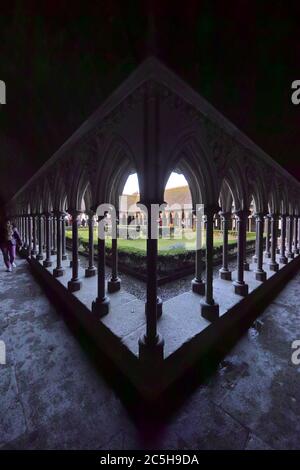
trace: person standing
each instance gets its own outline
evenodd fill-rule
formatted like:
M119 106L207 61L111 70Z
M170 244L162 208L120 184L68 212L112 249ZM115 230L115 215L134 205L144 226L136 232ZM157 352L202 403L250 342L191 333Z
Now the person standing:
M16 245L22 246L22 242L19 235L18 231L15 225L8 220L6 220L0 229L0 246L3 256L4 262L6 266L6 271L11 273L12 268L16 267L15 261L16 251Z

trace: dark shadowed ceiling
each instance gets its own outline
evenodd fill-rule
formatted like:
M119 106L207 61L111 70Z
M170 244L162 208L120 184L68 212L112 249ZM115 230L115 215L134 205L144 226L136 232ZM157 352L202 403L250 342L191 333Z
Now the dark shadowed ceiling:
M239 127L274 158L300 180L299 143L300 108L291 104L291 82L300 78L300 46L299 9L296 2L261 2L247 1L229 2L160 0L151 2L116 0L81 3L81 7L72 2L59 1L39 2L12 0L0 8L0 79L7 83L7 104L0 107L0 192L2 200L8 199L52 154L65 140L101 103L105 98L148 54L153 52Z

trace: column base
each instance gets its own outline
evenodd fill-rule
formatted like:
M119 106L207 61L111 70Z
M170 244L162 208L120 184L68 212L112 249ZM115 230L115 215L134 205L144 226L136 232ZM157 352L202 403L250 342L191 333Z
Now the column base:
M81 281L77 280L73 280L71 279L68 283L68 289L70 292L74 292L80 290L82 284Z
M241 296L244 296L248 295L248 285L244 282L234 281L233 284L234 289L234 293Z
M271 258L271 253L269 252L264 252L265 259L266 258Z
M281 257L283 256L281 256L279 259L279 262L282 264L287 264L288 262L288 260L286 256Z
M200 303L201 315L201 316L211 322L212 322L218 319L219 317L219 306L217 303L209 304L204 301Z
M294 253L291 252L286 254L287 258L295 259L294 258Z
M53 276L56 277L60 277L64 275L65 274L65 270L62 268L55 268L53 271Z
M62 256L62 260L67 260L68 259L68 255L67 254L63 254Z
M116 279L110 279L107 284L107 289L109 293L113 293L119 291L121 287L121 282L120 278L117 277Z
M43 266L47 268L47 267L51 267L52 265L52 261L48 260L44 260L43 262Z
M263 271L256 271L255 274L255 279L261 282L267 281L265 280L267 279L266 272L262 270Z
M269 262L269 267L270 271L278 272L277 271L279 270L279 266L278 263L274 262L274 264L272 261L270 264Z
M138 343L139 349L139 360L140 360L146 363L155 364L160 361L163 361L164 357L163 353L164 351L164 341L161 335L157 334L155 341L150 343L149 342L146 335L144 335L140 338Z
M97 271L96 267L91 267L93 268L86 268L85 273L85 277L92 277L96 275Z
M276 254L280 254L280 248L277 248L276 250Z
M252 262L255 263L257 263L258 259L256 255L255 254L252 258Z
M248 262L244 262L243 268L244 266L244 271L249 271L250 270L250 266Z
M98 317L99 318L100 318L108 314L109 312L109 306L110 302L109 297L105 296L103 299L97 298L92 304L92 313Z
M44 256L39 254L36 256L36 258L37 260L42 261L44 258Z
M230 280L231 282L232 278L232 272L227 269L221 268L219 271L219 278L225 280Z
M191 281L192 290L193 292L198 294L200 295L204 295L205 293L205 283L202 281L200 281L195 278Z

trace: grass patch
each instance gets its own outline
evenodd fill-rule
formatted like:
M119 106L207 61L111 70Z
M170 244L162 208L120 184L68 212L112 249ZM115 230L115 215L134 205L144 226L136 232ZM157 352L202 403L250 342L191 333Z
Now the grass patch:
M190 236L176 236L172 239L162 238L158 240L158 250L160 255L174 255L183 253L187 251L194 251L196 246L195 239L195 232L190 231L186 233ZM129 253L144 254L146 253L146 238L139 238L134 240L130 239L124 239L120 238L118 241L118 250ZM214 247L221 247L223 244L222 235L222 231L214 231ZM88 244L88 228L79 228L78 232L80 241ZM230 231L228 242L229 245L233 244L237 242L237 238ZM255 232L247 232L247 240L255 240ZM106 246L111 248L111 239L108 235L106 239ZM72 231L67 229L66 232L66 237L70 239L72 238ZM97 228L94 232L94 244L97 245ZM203 236L203 242L205 242L205 236ZM205 248L204 244L202 248Z

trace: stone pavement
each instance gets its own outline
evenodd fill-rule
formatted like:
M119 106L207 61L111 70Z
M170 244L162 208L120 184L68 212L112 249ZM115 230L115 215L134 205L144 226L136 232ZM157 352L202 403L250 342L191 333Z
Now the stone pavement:
M0 366L0 448L19 449L144 449L150 448L173 449L300 449L300 367L291 363L291 342L300 338L299 294L300 272L293 278L270 305L256 323L227 356L206 384L184 382L177 391L172 391L166 402L156 404L156 409L147 414L147 408L111 367L105 356L96 362L90 349L83 337L75 336L48 300L40 287L31 275L26 261L19 260L15 273L6 273L0 265L0 339L6 342L7 364Z

